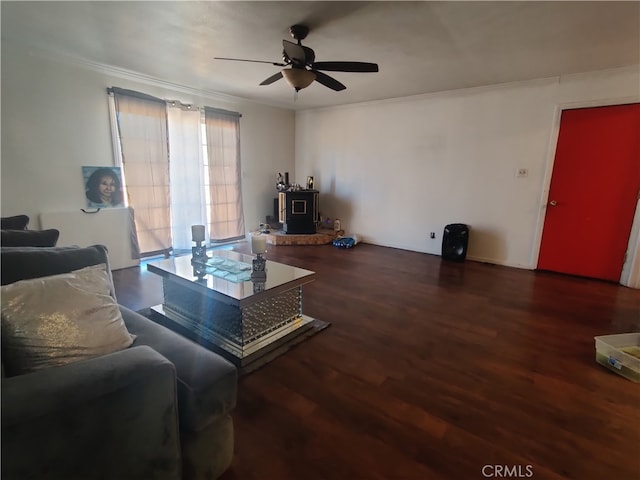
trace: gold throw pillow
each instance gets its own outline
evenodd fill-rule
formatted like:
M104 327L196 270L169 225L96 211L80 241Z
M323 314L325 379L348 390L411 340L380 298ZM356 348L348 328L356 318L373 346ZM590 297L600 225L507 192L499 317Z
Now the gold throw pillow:
M7 375L19 375L46 368L58 366L114 352L129 347L135 338L127 330L118 306L110 292L110 282L105 263L64 274L19 281L1 287L1 297L2 357Z

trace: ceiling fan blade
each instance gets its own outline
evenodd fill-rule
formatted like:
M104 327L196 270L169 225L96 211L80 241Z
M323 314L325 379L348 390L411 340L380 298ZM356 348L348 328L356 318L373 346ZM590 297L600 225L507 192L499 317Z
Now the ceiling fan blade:
M277 72L277 73L269 77L259 84L262 85L269 85L273 83L283 77L282 73L281 72Z
M319 71L313 70L316 76L316 81L329 88L335 91L340 91L346 89L345 85L331 77Z
M330 61L328 62L317 62L313 63L312 68L315 70L335 71L350 72L378 72L379 70L377 63L342 61Z
M297 64L301 65L305 65L306 61L306 57L304 49L302 46L286 40L283 40L283 46L286 56Z
M266 61L255 60L243 59L232 58L220 57L214 57L214 59L221 60L240 61L244 62L263 63L270 64L276 66L286 66L286 64L282 63Z

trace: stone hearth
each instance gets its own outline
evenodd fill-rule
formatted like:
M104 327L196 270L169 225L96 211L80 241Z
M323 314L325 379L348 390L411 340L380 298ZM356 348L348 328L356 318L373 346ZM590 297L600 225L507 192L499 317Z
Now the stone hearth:
M336 231L328 229L320 229L314 234L287 234L282 231L276 231L272 230L271 233L265 234L267 238L267 243L273 245L322 245L331 243L337 236L344 234L344 231Z

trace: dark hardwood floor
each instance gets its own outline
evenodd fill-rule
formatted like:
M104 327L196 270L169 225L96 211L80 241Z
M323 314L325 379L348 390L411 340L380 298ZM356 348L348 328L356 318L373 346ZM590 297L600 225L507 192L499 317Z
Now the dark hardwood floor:
M318 272L316 281L304 288L304 312L310 316L332 322L332 326L239 381L238 404L233 414L236 435L234 462L222 480L403 479L413 480L502 478L632 480L640 478L640 386L607 371L595 362L594 336L640 331L640 291L600 281L470 262L444 262L437 256L363 244L346 251L330 246L270 247L267 258ZM119 301L135 310L162 302L161 280L142 267L113 272ZM246 252L246 243L236 248Z

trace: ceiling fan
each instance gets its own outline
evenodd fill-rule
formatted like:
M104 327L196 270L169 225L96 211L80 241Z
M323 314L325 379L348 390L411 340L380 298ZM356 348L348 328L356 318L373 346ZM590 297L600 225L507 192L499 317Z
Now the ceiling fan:
M301 41L305 39L310 31L306 25L294 25L289 28L290 35L297 40L297 44L283 39L283 55L282 62L274 62L221 57L214 57L214 59L273 64L275 66L288 67L262 81L259 85L269 85L284 77L285 79L297 92L311 84L314 80L335 91L340 91L346 89L345 85L321 71L352 72L379 72L377 63L346 61L337 61L315 62L315 52L310 48L302 45Z

